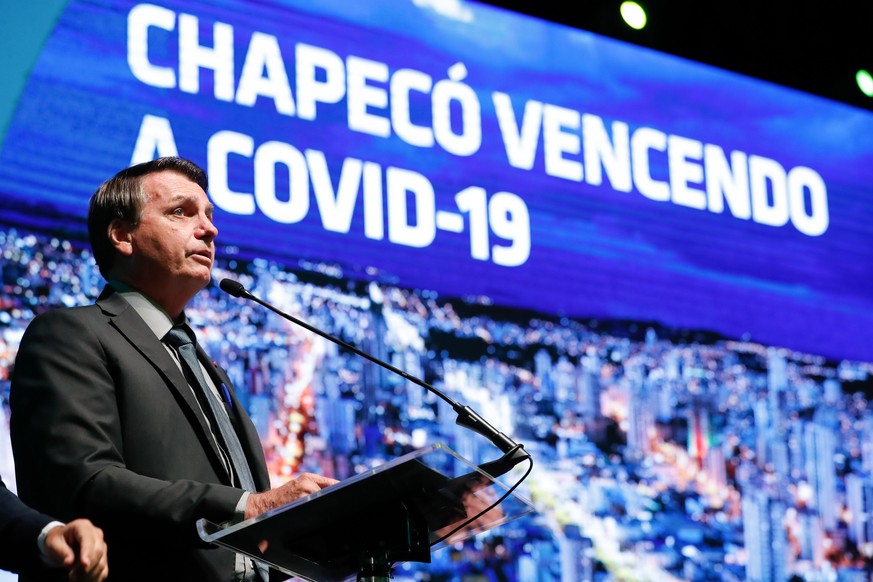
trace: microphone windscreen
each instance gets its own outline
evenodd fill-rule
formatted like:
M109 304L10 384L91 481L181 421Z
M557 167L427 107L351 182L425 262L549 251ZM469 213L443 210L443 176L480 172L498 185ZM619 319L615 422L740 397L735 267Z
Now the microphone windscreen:
M220 281L220 289L236 297L243 297L246 293L245 287L237 281L227 278L225 278Z

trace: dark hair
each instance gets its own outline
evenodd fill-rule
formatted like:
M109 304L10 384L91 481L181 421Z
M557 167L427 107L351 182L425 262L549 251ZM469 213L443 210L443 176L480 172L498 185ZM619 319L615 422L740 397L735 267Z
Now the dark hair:
M147 200L142 184L142 178L149 174L170 171L180 173L197 184L206 192L208 187L207 175L201 168L189 160L177 157L162 157L151 161L135 165L121 171L101 185L91 197L88 214L88 231L93 254L102 275L108 278L112 268L115 256L115 250L108 236L109 227L114 220L123 220L133 228L139 225Z

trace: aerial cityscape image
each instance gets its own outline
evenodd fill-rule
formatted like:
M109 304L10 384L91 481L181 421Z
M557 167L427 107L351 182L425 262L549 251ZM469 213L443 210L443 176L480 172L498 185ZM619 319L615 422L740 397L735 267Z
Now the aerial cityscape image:
M537 511L467 542L436 551L429 566L405 564L396 572L397 579L596 580L862 580L873 566L873 476L872 363L831 358L693 330L668 328L651 322L576 320L438 296L436 292L349 281L338 268L323 264L279 265L271 262L225 259L215 278L232 277L275 306L427 382L468 405L525 446L535 460L534 472L519 487ZM490 443L456 424L454 412L424 389L252 303L230 297L214 285L198 297L188 315L201 331L206 349L227 368L260 432L272 477L277 483L303 469L345 478L433 442L442 442L476 463L500 456ZM7 397L16 344L33 315L45 309L86 303L97 295L103 284L88 251L71 241L8 229L0 234L3 263L2 394ZM3 476L14 474L7 441L3 450Z
M217 236L212 281L185 309L200 344L227 373L257 430L274 487L306 471L345 481L432 445L444 446L476 466L501 457L493 442L457 423L456 411L422 383L469 407L531 455L496 480L533 511L432 551L430 561L395 564L396 582L855 582L873 578L873 113L612 39L469 1L198 1L70 0L60 4L34 42L28 71L19 79L0 71L11 104L0 115L0 477L15 489L15 461L10 443L10 381L23 332L38 313L93 303L105 285L88 244L88 199L103 181L125 167L166 155L190 159L206 171ZM337 343L219 285L228 278L273 307L341 341Z

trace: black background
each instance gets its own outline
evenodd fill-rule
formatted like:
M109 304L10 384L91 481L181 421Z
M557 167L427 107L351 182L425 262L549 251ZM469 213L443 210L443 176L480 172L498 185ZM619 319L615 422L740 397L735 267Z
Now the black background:
M855 81L855 74L859 68L873 73L873 0L842 1L838 0L801 1L663 0L637 0L648 12L648 26L640 31L633 30L622 21L619 12L620 0L487 0L483 2L715 66L873 111L873 99L862 94Z

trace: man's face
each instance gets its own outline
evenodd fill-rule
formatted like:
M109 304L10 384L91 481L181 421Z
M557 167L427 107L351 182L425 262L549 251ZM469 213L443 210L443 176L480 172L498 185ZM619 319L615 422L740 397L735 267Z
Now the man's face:
M142 184L146 195L146 203L140 223L135 229L129 231L131 268L129 272L129 283L162 303L165 296L178 297L186 295L184 302L209 283L215 254L214 240L218 232L212 221L212 206L203 190L183 175L171 170L144 176Z

